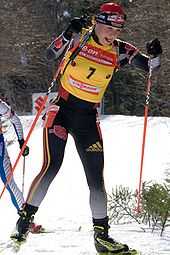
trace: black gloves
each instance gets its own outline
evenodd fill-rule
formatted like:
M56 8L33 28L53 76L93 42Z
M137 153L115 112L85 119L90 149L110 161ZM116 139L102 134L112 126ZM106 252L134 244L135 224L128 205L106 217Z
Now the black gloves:
M69 27L68 27L70 31L77 33L80 33L83 27L85 27L87 22L87 18L83 16L79 18L77 17L73 18L70 23Z
M151 59L150 57L148 61L148 65L151 71L152 70L159 68L161 64L160 61L160 54L162 54L162 48L159 40L157 38L153 40L148 42L146 45L147 52L151 57Z
M148 54L154 56L152 57L156 57L161 54L162 54L162 48L159 40L157 38L151 41L147 42L146 46L147 52Z
M22 154L24 157L28 155L29 153L29 148L30 147L26 146ZM20 148L21 149L25 141L23 140L25 139L20 139L22 140L18 140Z
M68 40L70 40L72 36L73 33L80 33L83 27L86 27L87 21L87 17L83 16L79 18L77 17L73 18L70 23L70 24L63 34L64 37Z

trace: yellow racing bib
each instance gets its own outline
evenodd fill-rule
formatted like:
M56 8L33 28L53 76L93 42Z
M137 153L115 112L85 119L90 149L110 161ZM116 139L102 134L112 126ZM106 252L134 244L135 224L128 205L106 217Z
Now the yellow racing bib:
M97 44L94 40L92 35L86 44L76 57L72 63L68 65L63 75L61 70L61 83L64 89L76 97L91 102L98 103L100 102L112 76L113 72L117 69L118 65L117 57L117 53L114 51L112 46L102 46ZM74 49L70 49L66 54L65 59L62 70L64 70L65 66L69 60L69 58L72 53Z

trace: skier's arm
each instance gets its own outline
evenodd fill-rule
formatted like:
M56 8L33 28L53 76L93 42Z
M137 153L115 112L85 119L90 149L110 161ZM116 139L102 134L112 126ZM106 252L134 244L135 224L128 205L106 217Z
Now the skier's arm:
M128 63L129 64L133 66L137 67L144 70L148 72L151 65L152 69L158 68L160 65L160 59L159 55L162 53L162 49L159 41L156 38L156 44L154 39L153 41L152 41L147 44L147 52L150 56L150 57L140 52L137 48L130 44L122 41L119 42L119 50L120 66L123 66Z
M16 113L11 109L10 112L10 120L14 127L18 140L19 141L23 139L23 129L20 119Z
M139 53L133 58L132 63L133 64L136 66L141 68L147 71L148 71L151 67L152 70L159 68L157 67L160 67L160 56L162 53L162 48L159 40L157 38L147 43L146 46L147 53L149 56L144 55ZM147 70L147 66L148 66L148 70Z
M82 17L80 18L76 18L72 19L69 25L66 30L51 43L47 49L47 53L46 56L48 60L57 59L63 54L74 34L79 34L82 30L82 29L85 24L86 20Z
M145 55L139 52L139 51L136 47L129 43L119 40L117 40L117 41L119 48L119 64L121 68L127 64L129 64L133 66L138 67L146 71L149 71L148 62L149 58Z
M18 140L20 148L22 148L23 144L24 144L24 140L23 129L20 119L16 113L12 110L10 106L5 103L4 101L0 100L0 115L4 117L5 118L10 120L15 130ZM29 154L29 148L27 145L23 153L24 157L25 156Z
M25 141L24 139L23 132L23 127L19 117L18 116L13 110L11 110L10 119L12 124L13 124L16 134L18 138L18 142L20 147L21 150L22 148L22 147ZM23 156L27 156L29 153L29 147L27 146L25 146L25 148L22 154Z
M139 52L140 53L137 53L134 57L131 62L132 65L141 69L143 69L143 70L148 72L150 68L150 66L152 70L156 69L160 67L160 57L159 55L157 56L150 55L150 57L143 54Z
M47 60L49 60L58 59L62 54L66 48L69 43L69 40L66 40L63 35L62 33L61 35L54 40L49 46L47 49L46 56Z
M4 117L5 119L9 119L13 125L18 139L19 140L23 139L23 130L21 122L19 118L15 113L16 112L12 111L11 107L4 102L5 101L0 100L0 115Z
M132 58L132 59L130 63L131 65L141 69L148 72L149 71L149 67L148 60L149 62L149 57L139 52Z

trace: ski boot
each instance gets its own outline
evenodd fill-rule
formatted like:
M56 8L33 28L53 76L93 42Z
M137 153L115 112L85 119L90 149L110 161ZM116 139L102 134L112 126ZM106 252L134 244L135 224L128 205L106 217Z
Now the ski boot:
M11 239L15 239L20 242L25 241L27 236L30 231L31 225L33 223L34 217L34 215L37 211L38 209L39 208L34 206L27 204L26 203L23 209L18 211L19 216L20 216L16 224L16 233L12 235L11 234Z
M98 253L101 254L123 254L130 254L132 253L128 253L129 249L129 247L125 244L120 243L109 237L108 232L109 227L108 222L108 217L101 219L93 219L94 233L94 241L95 247Z

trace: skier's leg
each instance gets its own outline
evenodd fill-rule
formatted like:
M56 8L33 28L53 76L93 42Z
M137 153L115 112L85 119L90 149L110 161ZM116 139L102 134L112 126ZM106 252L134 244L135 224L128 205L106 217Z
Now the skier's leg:
M92 212L94 232L94 241L97 252L106 252L110 251L114 253L124 251L129 251L128 246L117 242L109 236L108 231L109 227L107 213L107 198L104 184L103 171L104 163L103 146L101 134L99 124L98 122L94 123L94 118L89 118L88 116L88 121L86 118L82 132L80 128L74 133L74 137L76 145L76 147L84 167L85 172L88 184L90 191L90 204ZM85 132L85 127L88 129Z
M44 128L43 135L43 151L44 159L42 168L39 174L35 178L32 183L29 191L26 203L23 207L23 209L20 213L20 217L17 223L17 228L20 235L21 236L25 235L28 232L29 226L33 219L34 214L37 212L38 208L46 194L49 186L58 172L62 163L64 155L64 152L68 134L65 128L56 120L55 120L53 124L50 128Z
M24 199L23 194L19 188L14 180L13 176L11 176L11 170L12 168L10 160L3 137L0 136L0 152L1 150L0 157L0 176L4 184L6 184L9 175L10 179L7 185L7 190L8 190L13 204L17 210L17 212L20 212L21 209L23 204L24 204ZM33 222L31 225L30 231L33 233L38 233L42 227L41 225L38 225ZM12 238L13 234L13 232L11 235Z
M6 147L3 136L1 134L0 137L0 175L1 179L5 185L9 176L10 178L10 179L7 185L7 190L8 190L11 197L11 200L13 204L17 210L17 211L22 208L21 207L24 202L23 194L22 193L15 182L13 176L11 178L11 164L10 160Z
M43 155L44 153L43 165L40 172L35 178L32 183L30 188L29 191L26 202L31 205L34 206L39 207L46 194L51 183L57 174L61 166L63 160L66 142L67 140L67 134L65 129L61 127L65 133L64 138L64 140L57 136L57 134L52 131L56 128L54 127L53 129L49 129L45 128L43 132ZM58 132L60 132L59 129Z
M88 185L90 190L90 205L92 213L92 217L101 219L107 217L107 198L104 184L103 171L104 164L103 145L101 134L98 122L96 122L96 115L91 115L93 116L81 117L81 121L78 122L82 124L75 131L73 135L75 141L76 147L82 162L85 172L87 180Z

